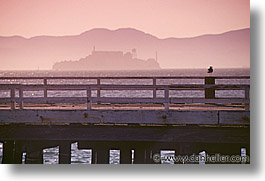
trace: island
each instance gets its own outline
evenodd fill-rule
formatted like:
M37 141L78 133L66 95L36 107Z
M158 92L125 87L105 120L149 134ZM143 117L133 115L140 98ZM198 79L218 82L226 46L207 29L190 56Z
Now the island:
M160 69L160 65L157 61L157 55L155 59L154 58L150 58L146 60L141 59L137 58L136 49L132 49L132 52L123 53L122 51L96 51L95 48L94 49L90 55L84 58L82 58L76 61L66 61L56 62L53 66L52 70L147 70Z

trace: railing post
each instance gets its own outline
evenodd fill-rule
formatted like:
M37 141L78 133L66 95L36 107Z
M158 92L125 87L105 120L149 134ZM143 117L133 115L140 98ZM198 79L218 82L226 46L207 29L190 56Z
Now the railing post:
M99 99L100 95L100 88L98 88L97 91L97 96ZM100 85L100 79L98 77L97 81L97 85Z
M23 91L20 87L19 92L20 104L20 108L22 111L23 107Z
M44 88L44 98L45 98L49 97L47 95L47 88Z
M91 93L91 88L88 88L87 91L87 109L90 110L91 110L92 106Z
M215 88L205 88L205 99L215 99ZM205 85L214 85L215 83L215 77L205 77Z
M169 110L169 88L167 85L164 91L166 92L164 92L165 96L163 97L165 97L165 101L166 101L164 104L164 106L166 111Z
M47 88L44 88L44 98L45 98L49 97L47 95ZM43 81L44 81L43 84L46 85L47 85L47 78L44 78Z
M15 97L15 89L13 86L11 89L11 110L15 110L16 106Z
M44 78L43 80L43 84L46 85L47 85L47 78Z
M247 87L245 89L245 99L249 100L250 96L250 89L251 88Z
M99 87L97 90L97 98L100 98L101 97L100 92L101 91ZM97 78L97 85L100 85L100 78ZM100 104L102 102L98 101L97 100L97 104Z
M156 88L154 88L153 91L153 98L156 98ZM156 86L156 78L153 78L153 85Z

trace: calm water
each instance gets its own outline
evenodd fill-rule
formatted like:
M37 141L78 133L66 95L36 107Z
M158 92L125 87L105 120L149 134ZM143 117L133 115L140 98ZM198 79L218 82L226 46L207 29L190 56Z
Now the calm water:
M75 77L85 77L89 76L94 77L98 76L102 77L107 76L175 76L208 76L205 69L175 69L173 70L140 71L76 71L72 72L68 71L0 71L0 77L16 77L20 76L39 77L43 76L54 77L66 76ZM72 156L71 160L72 164L87 164L91 163L91 158L92 150L78 150L78 146L77 143L72 143ZM152 97L152 91L102 91L101 95L105 97ZM250 76L250 69L215 69L213 75L216 76ZM58 163L58 159L59 147L43 149L44 164L54 164ZM55 97L63 96L80 97L86 95L86 91L48 91L48 96L50 97L57 96ZM202 91L170 91L170 97L204 97L204 92ZM152 84L152 80L105 80L100 83L105 84ZM172 80L158 80L156 84L203 84L204 80ZM83 83L88 84L96 84L95 80L54 80L47 83L52 84L79 84ZM239 90L237 91L216 91L216 97L244 97L244 91ZM38 80L29 80L25 81L21 80L16 81L12 80L8 81L0 80L0 84L13 84L17 83L30 84L43 83ZM216 84L250 84L249 80L217 80ZM115 164L119 163L119 150L110 150L110 163ZM43 97L43 91L28 91L24 93L24 97ZM10 91L0 91L0 97L10 97ZM2 161L2 150L3 146L0 142L0 164ZM171 151L165 151L160 153L163 154L173 155L175 153ZM158 91L156 96L161 97L164 95L163 91ZM92 96L96 96L96 92L92 92Z

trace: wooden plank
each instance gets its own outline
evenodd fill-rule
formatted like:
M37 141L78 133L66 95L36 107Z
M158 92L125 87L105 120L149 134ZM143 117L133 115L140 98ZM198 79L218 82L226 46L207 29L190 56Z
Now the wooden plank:
M244 89L249 87L251 85L247 84L240 84L236 85L232 84L184 84L159 85L133 85L129 84L129 85L125 84L121 85L109 84L61 84L63 85L58 84L44 85L40 84L28 85L18 84L20 85L11 84L13 85L5 84L1 84L0 87L3 89L18 88L16 89L23 88L23 90L42 90L45 88L49 90L86 90L88 87L96 89L100 88L103 90L118 90L137 89L135 90L141 89L145 90L145 89L149 90L153 90L154 88L159 89L164 89L168 87L170 88L168 89L188 88L192 89L193 88L201 88L232 89Z
M1 110L0 123L45 123L49 124L62 123L99 123L134 124L167 124L165 125L174 124L218 124L218 111L177 111L171 110L167 111L159 110L90 110L92 111L84 110L18 110L14 111L10 110Z
M250 111L219 111L219 124L223 124L236 125L250 125Z
M34 103L38 104L42 103L47 104L61 103L78 104L82 104L87 103L87 97L50 97L46 98L40 97L24 97L23 99L17 98L13 99L18 102L24 101L22 102L27 103ZM95 97L90 97L89 100L93 102L95 102L99 101L102 103L163 103L167 101L163 98L155 98L157 99L149 98L129 98L123 97L125 98L115 97L99 97L101 98ZM0 103L10 103L10 98L0 98Z
M123 97L125 98L115 97L103 97L99 98L95 97L91 97L91 100L94 102L99 101L103 103L162 103L167 102L166 99L162 98L154 98L156 99L152 98L129 98Z
M25 140L62 140L107 141L137 141L160 142L178 142L183 143L187 142L206 143L236 143L249 144L250 140L250 131L249 127L210 127L188 126L124 126L106 126L102 125L96 126L85 126L73 124L68 126L45 125L41 126L20 125L16 126L12 125L0 125L0 140L18 140L16 139Z
M224 104L241 103L241 104L248 103L249 103L249 100L242 98L217 98L213 99L197 98L170 98L170 103L174 104L175 103L188 103L186 104L191 103L209 103Z
M19 103L22 101L25 103L48 104L60 103L79 104L83 104L87 102L87 97L50 97L46 98L40 97L24 97L23 99L17 98L15 98L15 101ZM169 98L169 103L173 104L180 103L184 103L188 104L195 103L215 103L223 104L242 103L240 104L250 103L250 99L238 98L218 98L214 99L194 98ZM129 98L123 97L125 98L117 97L102 97L98 98L96 97L92 97L88 99L93 102L101 101L99 102L103 103L126 103L130 104L137 103L162 103L160 104L167 102L167 100L163 98ZM10 103L11 99L9 98L0 98L0 103Z

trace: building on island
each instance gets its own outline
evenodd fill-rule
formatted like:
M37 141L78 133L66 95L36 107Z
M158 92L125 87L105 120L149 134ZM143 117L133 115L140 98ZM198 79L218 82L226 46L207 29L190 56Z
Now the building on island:
M53 70L137 70L160 69L160 67L156 59L151 58L146 60L138 59L136 49L132 49L132 52L123 53L122 51L96 51L94 46L92 53L88 56L77 61L64 61L58 62L53 65Z

